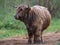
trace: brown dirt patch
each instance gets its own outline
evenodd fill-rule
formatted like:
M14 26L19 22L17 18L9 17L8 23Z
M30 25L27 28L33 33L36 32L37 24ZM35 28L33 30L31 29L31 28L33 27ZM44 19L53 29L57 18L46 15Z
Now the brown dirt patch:
M51 32L53 33L49 33L43 34L43 36L44 44L27 44L27 38L22 37L22 38L18 36L17 37L13 37L4 39L0 39L0 45L60 45L60 33L56 32Z

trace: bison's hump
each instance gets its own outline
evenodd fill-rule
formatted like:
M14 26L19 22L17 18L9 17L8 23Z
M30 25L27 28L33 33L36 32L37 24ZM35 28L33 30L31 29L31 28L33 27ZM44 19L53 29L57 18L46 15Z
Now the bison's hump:
M40 8L41 9L46 8L44 9L49 9L43 6L36 5L30 8L34 8L39 9Z

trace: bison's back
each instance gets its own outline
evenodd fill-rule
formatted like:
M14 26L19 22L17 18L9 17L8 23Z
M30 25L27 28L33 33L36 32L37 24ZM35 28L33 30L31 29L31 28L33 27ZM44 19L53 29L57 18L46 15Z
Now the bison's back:
M36 5L36 6L31 7L33 11L34 11L37 16L36 22L40 22L39 26L41 24L42 24L42 28L43 30L47 28L49 26L51 18L51 16L47 8L44 8L46 7Z

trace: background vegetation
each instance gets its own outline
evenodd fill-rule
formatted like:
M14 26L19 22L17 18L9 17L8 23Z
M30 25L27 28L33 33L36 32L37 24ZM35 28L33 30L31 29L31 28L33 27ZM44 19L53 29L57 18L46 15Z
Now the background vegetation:
M19 21L14 19L15 10L16 9L12 7L15 6L22 4L26 4L30 6L37 5L39 5L47 7L50 12L52 17L51 24L47 30L43 32L49 32L58 31L59 33L60 29L60 0L0 0L0 38L3 38L12 36L16 36L25 35L27 32L26 28L23 22Z

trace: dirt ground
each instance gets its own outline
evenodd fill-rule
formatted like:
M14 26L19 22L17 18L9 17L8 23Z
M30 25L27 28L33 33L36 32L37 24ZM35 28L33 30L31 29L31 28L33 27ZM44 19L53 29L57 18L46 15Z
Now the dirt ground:
M51 32L53 33L49 33L43 34L43 36L44 44L27 44L27 38L25 37L26 38L22 37L18 37L20 36L14 37L12 37L4 39L0 39L0 45L60 45L60 33L56 32Z

